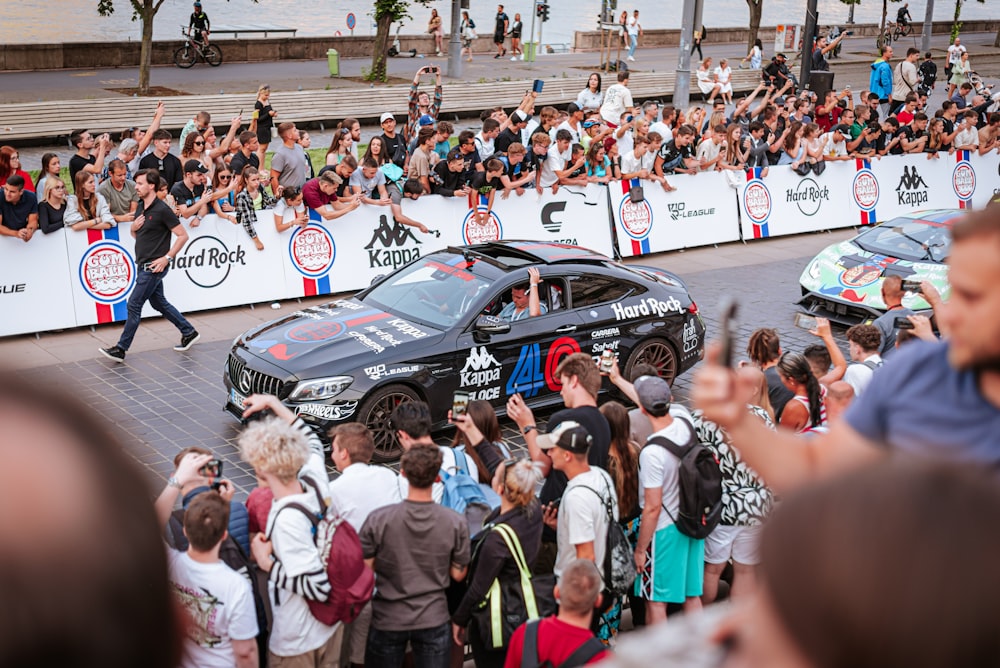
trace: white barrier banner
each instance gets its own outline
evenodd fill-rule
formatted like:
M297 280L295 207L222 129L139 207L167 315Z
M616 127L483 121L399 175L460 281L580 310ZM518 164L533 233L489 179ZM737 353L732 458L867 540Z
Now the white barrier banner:
M265 245L265 251L258 251L242 227L213 215L206 216L197 228L186 227L189 240L171 264L163 283L167 299L183 313L269 300L284 296L283 268L278 250L279 239L270 211L262 211L256 226L258 237ZM126 320L127 301L136 280L135 241L130 232L130 224L124 223L109 230L66 231L66 243L71 267L80 267L71 280L77 326ZM147 302L142 317L159 315Z
M37 230L28 243L14 237L0 237L0 305L3 315L0 319L0 336L29 333L75 326L72 295L68 289L71 269L67 254L63 230L46 235Z
M848 202L855 212L852 216L853 224L869 224L890 219L915 210L943 208L959 208L959 202L952 184L952 172L957 167L953 156L943 153L937 157L928 159L928 154L911 154L885 157L870 161L861 159L853 161L855 174L852 178L851 195ZM959 171L960 175L969 175L972 167L965 160Z
M853 161L826 162L826 167L821 175L811 173L802 177L786 165L769 167L767 176L762 178L760 167L746 173L747 181L736 189L740 212L742 239L747 240L847 227L857 224L857 220L845 204L849 200L855 169Z
M984 206L989 202L1000 196L1000 158L997 151L992 151L984 155L980 155L975 151L960 151L953 157L954 163L950 182L956 197L961 204L963 208L971 207L976 208ZM962 162L967 162L969 169L964 166Z
M671 182L678 189L668 193L656 182L636 179L610 182L608 189L619 254L623 257L627 257L739 240L738 219L735 192L729 185L725 175L720 172L705 172L695 175L678 175L671 177ZM628 193L633 186L643 186L644 202L632 203Z
M365 205L336 219L324 222L316 211L310 211L310 225L288 232L288 241L282 241L286 297L330 294L367 287L375 277L388 274L414 259L448 246L472 244L503 239L551 241L578 245L612 256L611 230L608 225L606 188L591 183L586 187L562 187L554 196L549 190L540 195L532 189L505 199L496 194L488 217L480 224L474 215L470 199L429 196L403 201L402 208L406 216L427 226L430 232L424 234L418 228L395 221L388 206ZM486 211L486 197L479 195L478 210Z

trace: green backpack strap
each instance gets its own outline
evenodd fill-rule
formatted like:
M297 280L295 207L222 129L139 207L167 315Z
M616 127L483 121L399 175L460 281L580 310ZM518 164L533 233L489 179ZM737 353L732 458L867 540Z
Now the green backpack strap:
M531 578L531 572L527 565L519 539L511 527L505 524L498 524L491 529L498 533L510 552L518 568L522 593L529 621L540 617ZM503 647L502 640L502 596L499 578L495 578L487 594L486 599L490 608L490 618L492 626L493 649L499 649Z

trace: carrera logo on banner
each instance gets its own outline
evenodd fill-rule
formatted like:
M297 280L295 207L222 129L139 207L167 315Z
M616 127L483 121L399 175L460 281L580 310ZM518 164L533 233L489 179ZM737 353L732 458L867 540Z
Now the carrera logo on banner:
M653 213L648 201L644 200L634 204L627 194L622 199L619 206L619 215L622 226L628 235L636 239L645 239L649 235L653 220Z
M336 256L336 250L334 240L328 231L320 225L311 223L307 227L297 229L289 241L289 256L294 267L303 275L310 278L315 278L327 274Z
M557 234L561 231L562 221L552 219L554 214L565 211L567 205L566 201L548 202L542 207L541 214L541 222L544 229L550 233Z
M967 159L961 159L953 170L952 179L952 183L955 194L963 203L967 203L971 198L975 191L976 185L976 176L974 168ZM959 153L968 153L964 151Z
M917 171L916 165L912 167L904 166L903 171L896 189L898 197L898 204L914 207L927 203L929 198L927 184Z
M819 212L822 205L823 201L829 201L829 188L825 186L821 187L811 178L805 178L800 181L795 190L786 190L786 201L790 203L794 202L801 213L807 216L812 216Z
M715 208L699 209L687 209L685 203L681 202L677 203L668 203L668 209L671 219L675 221L684 218L712 215L715 213Z
M870 169L865 168L857 172L854 178L852 190L854 199L859 208L865 211L870 211L876 207L879 197L879 185L877 179L874 174Z
M364 247L368 252L370 267L395 269L419 257L420 253L419 248L402 248L409 240L418 245L422 243L414 235L411 229L394 220L391 227L388 222L387 216L381 214L379 226L373 231L373 235L369 243ZM377 243L382 246L381 250L375 247Z
M88 295L96 301L106 304L116 303L124 299L133 287L135 280L135 265L131 256L120 244L105 241L90 246L81 260L79 271L80 283Z
M183 269L190 281L200 288L212 288L221 284L227 279L233 264L246 265L245 251L240 244L232 251L218 238L211 236L199 236L189 242L180 255L170 261L170 269Z
M481 225L476 221L472 211L470 210L463 219L462 228L462 234L464 243L469 245L493 241L499 241L503 236L503 228L500 220L494 211L490 212L489 217L485 223ZM480 207L479 211L485 211L485 207Z

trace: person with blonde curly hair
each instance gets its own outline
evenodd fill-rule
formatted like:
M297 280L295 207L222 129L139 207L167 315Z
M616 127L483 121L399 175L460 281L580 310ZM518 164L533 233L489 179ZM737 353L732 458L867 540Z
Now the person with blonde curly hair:
M251 552L258 566L268 574L268 587L273 613L268 665L275 666L289 664L294 660L324 668L336 666L340 656L343 625L328 626L318 621L309 610L308 601L327 601L332 587L313 540L313 526L303 507L314 513L323 513L319 498L330 498L329 482L325 467L322 442L312 429L273 396L255 394L245 400L243 417L261 416L268 410L275 417L265 417L247 427L239 438L240 457L253 467L260 486L271 489L273 498L264 533L255 534L251 542Z

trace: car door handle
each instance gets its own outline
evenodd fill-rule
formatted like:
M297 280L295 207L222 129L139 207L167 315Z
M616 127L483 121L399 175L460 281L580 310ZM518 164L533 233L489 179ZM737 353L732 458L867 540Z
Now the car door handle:
M556 329L555 332L560 334L565 333L573 332L577 329L577 325L573 324L568 324L563 326Z

